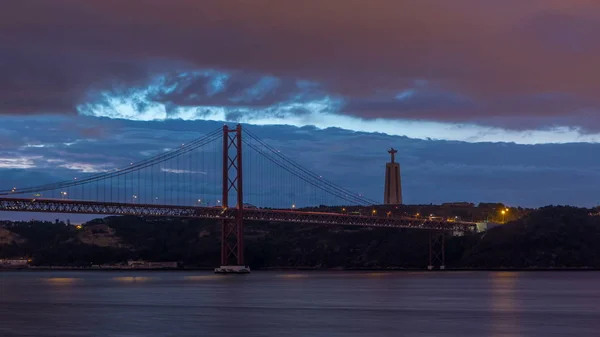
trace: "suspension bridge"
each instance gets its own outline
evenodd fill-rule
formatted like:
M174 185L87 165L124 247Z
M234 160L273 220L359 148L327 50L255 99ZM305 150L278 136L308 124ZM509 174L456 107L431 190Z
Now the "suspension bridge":
M225 126L178 147L116 169L74 178L69 180L27 187L13 186L0 191L0 211L67 213L107 215L126 215L156 217L180 217L213 219L221 221L221 266L244 266L244 221L262 221L322 225L360 226L430 230L430 269L434 262L444 266L444 232L474 232L476 224L472 223L400 216L380 216L370 212L363 214L344 212L346 208L360 206L366 209L376 206L377 202L332 182L288 157L239 124L234 128Z

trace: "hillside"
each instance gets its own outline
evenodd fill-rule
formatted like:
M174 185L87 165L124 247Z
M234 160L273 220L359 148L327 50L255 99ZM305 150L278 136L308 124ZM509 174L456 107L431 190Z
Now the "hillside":
M2 245L21 244L25 242L25 240L23 239L18 235L8 230L1 227L0 228L0 246Z
M471 247L464 252L460 265L466 267L495 267L518 268L547 267L554 268L588 267L600 268L600 217L588 215L589 210L571 207L556 206L543 208L520 219L481 234Z
M110 217L85 224L80 229L61 223L24 223L14 224L0 234L13 239L0 241L0 257L30 256L36 265L59 265L88 266L92 264L118 263L131 259L154 261L177 261L186 267L211 268L219 263L219 224L215 221L170 219L144 219L133 217ZM317 226L271 223L249 223L246 227L246 263L255 268L421 268L427 265L428 241L426 231L326 226ZM582 267L600 268L600 245L596 244L600 238L600 217L588 216L589 210L569 207L546 207L517 220L487 232L463 237L448 237L446 248L446 265L450 267L481 268Z

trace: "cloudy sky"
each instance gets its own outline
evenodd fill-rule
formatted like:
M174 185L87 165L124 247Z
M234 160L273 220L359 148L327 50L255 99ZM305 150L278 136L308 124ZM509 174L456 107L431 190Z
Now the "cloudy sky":
M597 205L600 201L595 184L599 177L600 97L597 93L600 82L600 47L595 40L600 31L600 2L584 0L455 0L369 0L285 1L97 0L5 0L0 7L0 173L1 189L109 170L152 155L216 128L224 121L244 123L260 136L332 181L377 200L382 200L384 165L390 145L399 150L406 203L436 203L448 201L501 201L512 205L535 206L554 204Z

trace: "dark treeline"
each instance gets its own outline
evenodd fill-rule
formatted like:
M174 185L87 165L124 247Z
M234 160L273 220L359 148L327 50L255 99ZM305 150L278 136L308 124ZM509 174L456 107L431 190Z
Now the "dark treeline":
M144 219L133 217L111 217L86 223L81 229L63 223L37 222L6 224L6 229L21 239L0 246L0 258L13 257L31 257L34 265L87 266L94 264L113 264L135 259L150 261L176 261L185 267L210 268L219 264L219 225L214 221L170 219ZM255 269L268 268L424 268L428 263L428 232L418 230L380 229L269 223L248 223L246 227L246 263ZM585 267L600 268L600 217L590 216L590 210L570 207L545 207L522 218L483 233L447 238L446 263L447 267L466 268L565 268Z

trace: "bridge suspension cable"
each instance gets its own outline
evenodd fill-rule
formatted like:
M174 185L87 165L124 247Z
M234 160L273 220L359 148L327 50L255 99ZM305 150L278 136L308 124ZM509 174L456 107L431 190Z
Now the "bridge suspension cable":
M194 204L208 206L212 201L216 207L224 204L220 201L223 170L221 156L224 150L219 144L223 134L220 128L171 150L112 170L75 178L54 183L0 190L0 196L31 195L37 198L54 198L58 192L61 199L80 200L92 200L100 202L123 202L179 205L181 201L186 205ZM242 143L251 152L243 156L243 170L247 178L244 182L247 199L258 207L271 208L312 208L321 206L367 206L377 204L377 202L338 185L313 172L280 152L245 128ZM197 169L200 165L205 169ZM211 144L214 148L206 147ZM231 201L236 199L234 195Z
M377 204L377 202L373 200L357 194L346 189L318 175L296 162L290 158L285 156L245 128L244 134L257 144L244 139L244 143L250 148L265 158L272 163L308 184L318 189L334 196L351 204L348 205L365 205L365 206Z
M126 166L109 171L91 175L78 179L64 181L48 184L8 190L0 190L0 196L7 195L37 193L45 192L60 189L64 189L119 177L131 173L138 172L149 167L157 165L189 153L206 145L220 138L220 128L179 147L176 149L162 153L144 160L139 161Z

